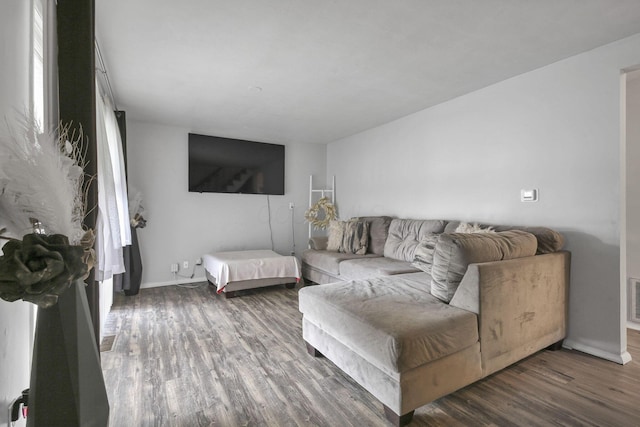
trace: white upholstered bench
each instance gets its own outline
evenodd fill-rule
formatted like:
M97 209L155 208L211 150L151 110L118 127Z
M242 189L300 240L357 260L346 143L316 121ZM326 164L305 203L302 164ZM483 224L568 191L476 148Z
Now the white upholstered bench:
M206 276L210 283L217 287L217 293L224 293L227 298L234 297L236 291L283 284L293 287L301 278L301 270L298 260L293 256L283 256L271 250L248 250L244 251L220 252L202 255Z

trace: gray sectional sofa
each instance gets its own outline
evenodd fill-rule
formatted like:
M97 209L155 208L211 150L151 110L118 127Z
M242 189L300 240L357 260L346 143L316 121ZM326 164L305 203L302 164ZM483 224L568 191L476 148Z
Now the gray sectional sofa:
M559 347L566 333L570 254L562 249L563 237L549 228L497 226L491 228L496 232L460 233L461 225L458 221L394 219L387 217L352 218L353 221L367 222L368 242L366 253L359 255L326 249L328 238L314 238L311 242L312 248L302 254L302 268L305 279L323 286L306 286L299 293L299 308L303 315L303 336L310 354L325 356L383 403L386 417L395 425L404 425L410 421L416 408L470 384L544 348Z

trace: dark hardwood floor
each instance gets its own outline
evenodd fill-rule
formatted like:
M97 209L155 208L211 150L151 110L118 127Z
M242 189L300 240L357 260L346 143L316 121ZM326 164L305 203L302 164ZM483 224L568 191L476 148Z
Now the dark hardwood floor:
M297 290L280 287L243 292L241 296L227 300L204 285L193 289L174 286L143 290L136 296L117 295L109 318L107 335L115 336L112 342L106 341L101 357L110 403L110 425L114 427L140 426L386 426L382 406L375 398L346 376L328 360L308 356L301 335L301 315L298 311ZM629 350L635 360L623 366L574 351L542 351L498 373L416 410L411 426L640 426L640 331L629 331Z

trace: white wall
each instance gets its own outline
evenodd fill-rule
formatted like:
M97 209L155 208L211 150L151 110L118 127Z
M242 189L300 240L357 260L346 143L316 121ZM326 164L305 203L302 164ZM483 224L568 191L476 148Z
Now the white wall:
M0 117L4 118L13 114L16 108L21 111L28 107L29 103L30 2L23 0L3 0L0 5L0 77ZM31 327L30 320L31 304L20 302L10 303L0 300L0 427L8 426L7 408L11 401L20 395L22 390L29 387ZM1 240L0 245L5 243Z
M626 204L626 253L627 259L626 278L640 279L640 166L640 119L640 70L627 74L626 89ZM634 326L640 329L640 324Z
M101 282L98 282L99 292L99 315L100 313L99 328L100 334L99 338L99 342L101 342L105 335L105 325L113 303L113 278L111 278Z
M175 283L169 265L187 260L192 264L202 254L216 251L271 248L268 201L265 195L188 193L188 167L187 146L189 129L170 127L155 124L130 121L127 125L128 176L130 185L142 192L147 227L138 230L143 267L142 287ZM292 220L289 202L294 202L293 219L297 254L307 247L308 229L303 217L308 203L309 176L313 174L316 181L324 184L326 168L326 146L315 144L290 144L285 148L285 196L269 196L274 248L276 252L288 255L292 249ZM199 266L194 277L200 280L204 279L204 270ZM191 269L180 272L191 275ZM198 130L197 133L207 134L206 130ZM187 282L181 278L177 282Z
M620 69L640 63L640 39L638 35L505 81L390 123L330 144L328 148L328 175L336 174L338 208L343 218L354 215L387 214L403 217L456 219L502 224L545 225L561 231L566 236L566 248L572 252L569 329L565 345L619 362L627 361L626 336L622 332L619 228L620 208ZM520 189L539 188L540 198L537 203L520 203Z

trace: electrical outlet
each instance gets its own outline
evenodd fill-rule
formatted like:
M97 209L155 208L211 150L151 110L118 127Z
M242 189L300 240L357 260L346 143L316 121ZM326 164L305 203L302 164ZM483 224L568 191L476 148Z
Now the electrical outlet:
M189 267L189 261L185 260L184 262L183 260L183 267L184 269L188 269Z
M197 266L198 265L202 265L202 258L200 257L198 257L195 262Z
M177 273L179 269L179 264L177 263L172 263L171 266L171 273Z

